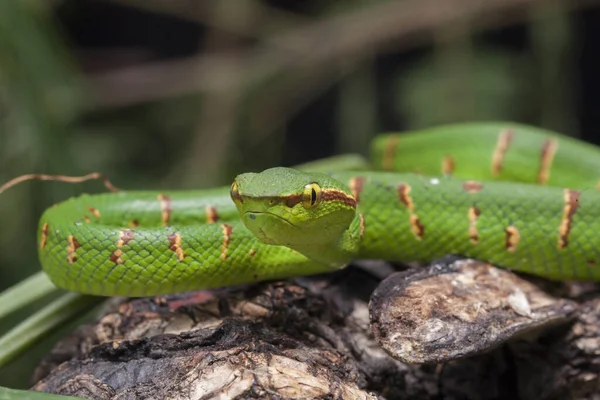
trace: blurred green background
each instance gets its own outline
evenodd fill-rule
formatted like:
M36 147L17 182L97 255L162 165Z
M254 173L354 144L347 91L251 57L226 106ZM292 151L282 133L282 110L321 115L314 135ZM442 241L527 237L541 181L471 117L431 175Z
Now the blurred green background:
M0 183L25 173L80 175L99 170L120 189L197 188L226 184L239 172L293 164L338 153L357 152L367 155L369 140L379 132L421 128L442 123L478 120L512 120L540 126L593 141L600 126L597 45L600 34L600 9L597 1L581 0L69 0L1 0L0 5ZM47 206L79 193L105 191L100 183L75 184L27 182L0 195L0 290L39 270L36 254L37 220ZM26 388L33 368L58 335L0 373L0 385ZM1 321L0 334L22 317Z

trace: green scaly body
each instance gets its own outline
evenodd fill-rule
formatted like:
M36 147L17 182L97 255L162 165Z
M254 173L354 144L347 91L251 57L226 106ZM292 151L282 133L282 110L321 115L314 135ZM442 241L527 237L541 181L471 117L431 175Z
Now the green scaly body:
M442 163L448 157L453 160L454 167L452 175L466 179L523 182L542 184L552 186L578 188L595 188L600 180L600 150L595 146L542 129L511 123L469 123L445 126L397 135L382 135L373 140L371 161L374 169L414 172L434 176L443 173ZM550 161L550 173L546 182L539 181L544 151L548 155L554 151ZM493 172L492 163L500 142L508 141L497 173Z
M442 177L434 178L413 174L367 171L333 173L331 183L321 175L273 168L258 175L244 174L236 179L239 190L238 210L229 196L229 188L182 192L128 192L75 197L47 210L39 223L39 253L42 266L54 283L69 290L100 295L146 296L325 272L344 265L355 258L376 258L399 261L426 261L451 253L488 261L496 265L556 279L600 280L600 192L596 188L600 167L600 153L594 147L515 124L471 124L436 128L426 131L375 140L373 148L373 163L384 168L406 168L405 162L414 156L410 169ZM552 187L504 182L471 182L440 175L441 170L468 177L510 179L515 175L536 180L542 175ZM297 201L312 181L321 185L323 200L313 207ZM315 217L341 207L340 215L322 220ZM280 216L262 221L261 212ZM511 128L510 140L506 143L506 126ZM452 157L453 171L448 171L448 157ZM346 224L344 232L331 227ZM261 239L286 245L266 244L257 238ZM439 137L450 132L452 140ZM272 233L283 238L270 239ZM245 218L253 213L260 218ZM295 225L305 228L291 231Z

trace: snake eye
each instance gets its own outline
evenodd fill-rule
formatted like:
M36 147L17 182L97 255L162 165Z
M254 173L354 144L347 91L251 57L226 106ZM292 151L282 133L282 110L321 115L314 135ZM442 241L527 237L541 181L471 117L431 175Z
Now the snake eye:
M320 203L322 191L320 187L317 183L312 183L305 186L302 198L302 204L306 209L311 208L316 206Z
M234 181L231 186L230 191L230 195L232 199L236 204L240 204L244 202L243 201L239 193L237 181Z

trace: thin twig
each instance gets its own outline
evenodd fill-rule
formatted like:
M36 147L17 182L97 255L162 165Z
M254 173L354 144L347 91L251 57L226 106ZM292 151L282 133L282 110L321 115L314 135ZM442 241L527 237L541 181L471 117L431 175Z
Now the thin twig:
M28 174L20 176L10 180L1 186L0 187L0 195L6 190L25 181L31 180L54 181L70 183L81 183L90 180L102 180L107 189L112 192L117 192L120 190L110 182L105 176L98 172L94 172L83 176L48 175L46 174Z

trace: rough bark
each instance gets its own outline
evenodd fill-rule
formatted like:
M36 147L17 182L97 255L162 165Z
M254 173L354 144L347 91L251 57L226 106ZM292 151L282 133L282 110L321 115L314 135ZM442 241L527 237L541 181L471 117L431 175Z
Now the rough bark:
M100 320L84 326L57 345L36 371L34 389L95 399L165 398L176 399L244 398L443 399L592 399L599 390L600 358L600 302L594 285L549 284L535 279L535 284L481 263L447 258L427 268L392 275L381 283L374 275L352 267L335 274L239 288L144 299L114 299ZM408 342L420 349L413 353L431 363L407 364L397 360L395 350ZM435 335L429 329L433 325L428 315L437 319ZM468 352L460 347L472 340ZM443 337L443 346L434 345ZM473 301L483 303L474 308Z

